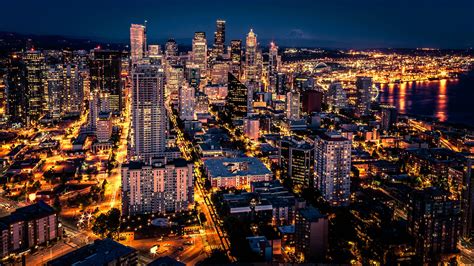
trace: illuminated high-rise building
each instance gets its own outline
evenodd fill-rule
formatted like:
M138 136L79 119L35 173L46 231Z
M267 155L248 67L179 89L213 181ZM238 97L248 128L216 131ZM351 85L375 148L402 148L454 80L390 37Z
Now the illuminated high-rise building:
M320 191L324 199L332 206L345 206L349 205L350 189L351 150L351 140L346 139L336 132L328 132L316 137L315 142L315 180L314 184L316 189Z
M170 212L187 211L189 206L193 201L194 190L193 185L193 163L188 162L183 159L178 159L171 162L160 165L147 165L142 162L137 162L133 161L127 164L122 165L121 169L122 173L122 211L124 215L133 215L151 213L166 213Z
M340 82L335 82L331 84L330 84L327 95L327 101L328 105L333 111L338 112L342 109L346 108L348 103L346 94Z
M357 110L360 115L366 115L370 114L371 103L372 97L372 77L366 77L358 76L356 82L357 96L357 100L356 102L357 106Z
M381 110L381 129L387 131L393 128L395 124L397 121L398 112L395 106L386 105L382 105L380 106Z
M314 146L307 142L306 141L291 137L284 137L279 142L279 164L284 176L291 179L295 189L309 188L313 184L314 174Z
M176 100L178 96L178 92L179 88L184 84L185 77L184 74L184 67L183 67L179 65L174 65L172 66L168 66L165 75L166 79L165 92L165 96L166 98L170 97L174 100Z
M174 39L170 39L166 42L165 47L165 54L166 58L174 57L178 55L178 45Z
M409 196L410 201L408 210L408 231L413 238L418 265L438 265L443 255L449 255L457 252L457 247L461 229L461 208L459 200L450 197L450 193L439 188L433 187L429 187L422 190L415 190Z
M194 120L195 102L195 91L194 87L186 84L183 84L179 89L179 103L178 108L179 106L179 115L181 120L188 121Z
M233 117L242 117L246 116L248 109L248 88L243 84L233 75L230 73L228 73L228 92L226 101L227 105L232 112Z
M251 29L247 36L246 41L246 46L245 57L246 61L245 68L245 79L249 81L251 80L258 81L257 57L257 51L258 47L257 38L256 34L253 31L253 29Z
M27 86L28 94L28 101L27 124L29 125L33 122L38 122L42 115L48 111L48 94L47 89L45 85L45 69L46 67L44 54L40 51L32 50L28 50L24 55L23 59L25 63L26 69Z
M200 72L202 76L206 76L205 75L207 68L207 61L208 63L207 54L207 43L206 36L205 32L195 32L194 37L192 43L192 59L193 63L199 66Z
M159 65L145 64L139 64L134 69L132 73L132 90L131 94L132 102L132 150L134 158L146 162L155 157L163 157L165 152L166 144L166 133L167 121L166 112L164 104L164 75L163 70Z
M220 58L222 57L224 53L225 43L225 23L227 23L223 20L217 20L216 23L216 30L214 38L214 42L213 53L215 58Z
M46 84L48 92L49 97L48 98L48 106L49 114L52 119L59 119L63 115L64 99L66 96L63 85L63 78L62 76L63 72L62 65L55 65L51 67L46 71Z
M300 101L300 94L294 90L287 93L286 102L286 115L287 119L292 120L296 120L300 119L300 108L301 110Z
M268 75L269 80L270 92L275 92L276 90L277 75L280 68L281 61L281 57L278 54L278 46L273 42L271 42L269 50Z
M122 54L120 51L95 49L93 52L93 58L90 63L89 70L90 68L90 88L91 92L105 93L109 94L108 100L110 101L110 110L114 113L120 113L123 108L122 90L121 73L121 64Z
M67 114L79 114L82 112L84 105L84 79L80 73L79 66L75 64L68 64L63 66L63 83L65 95L64 96L64 106L63 111Z
M230 50L231 69L231 73L238 78L240 78L241 74L241 70L242 52L242 41L240 40L233 40L231 41Z
M27 126L28 103L29 93L27 89L26 71L26 67L24 63L21 58L20 54L15 53L10 56L9 60L6 87L7 85L7 112L9 123L23 126Z
M131 51L130 56L132 63L132 64L136 64L137 62L143 58L146 51L146 27L145 25L137 24L132 24L130 28L130 49Z

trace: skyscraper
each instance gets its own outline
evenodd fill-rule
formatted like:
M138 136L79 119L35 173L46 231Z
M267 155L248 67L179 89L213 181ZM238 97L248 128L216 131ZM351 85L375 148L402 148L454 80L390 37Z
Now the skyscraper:
M357 97L357 103L356 101L358 113L361 115L366 115L370 114L371 103L372 97L372 77L365 77L359 76L356 81Z
M248 88L238 80L235 76L228 72L228 86L227 105L231 111L233 116L239 117L243 117L247 114L248 104Z
M27 86L28 94L28 102L27 123L28 125L34 122L38 122L42 115L46 113L48 109L48 95L47 88L45 85L45 69L46 67L44 54L40 51L32 50L28 50L24 55L23 59L25 63L26 69Z
M222 57L224 53L225 43L225 21L220 19L216 21L216 31L214 37L214 43L213 52L215 59L220 58Z
M90 63L89 69L90 69L91 88L90 89L92 92L107 93L109 94L110 110L115 113L120 113L123 108L121 72L121 64L122 54L120 51L95 49L93 52L93 58Z
M257 75L257 51L258 47L257 38L256 34L253 31L253 29L251 29L247 36L246 41L246 49L245 53L246 57L245 72L245 79L249 81L251 80L258 81L259 81Z
M290 178L294 186L295 190L300 190L303 188L308 188L312 185L314 177L314 146L305 141L290 137L285 137L279 141L279 163L282 170L282 174L288 178Z
M191 86L187 84L183 84L179 89L179 115L181 119L182 120L186 121L190 121L194 119L195 103L195 92L194 87Z
M27 89L26 68L24 63L21 58L20 54L12 54L9 59L9 63L6 86L7 85L6 93L7 97L7 111L8 119L10 124L19 124L23 126L27 125L28 104L29 92Z
M328 91L327 98L327 102L329 106L333 111L338 112L342 109L347 107L347 97L345 92L340 82L335 82L331 84L330 85Z
M242 41L240 40L232 40L231 43L230 57L231 61L231 73L238 78L240 78L241 74L241 70L242 52Z
M408 216L408 231L414 237L416 255L419 260L420 265L425 263L435 265L440 261L440 256L450 254L457 251L457 244L460 236L461 220L460 200L451 199L448 192L435 187L430 187L422 190L416 190L410 196L410 200Z
M165 55L167 59L171 57L174 57L178 55L178 45L174 39L170 39L166 42L165 47Z
M148 64L138 64L132 73L132 122L132 131L133 135L132 142L132 146L133 156L137 159L147 162L154 157L160 157L164 156L166 145L166 125L167 121L166 112L164 104L164 86L163 81L164 77L163 70L160 66Z
M66 96L63 85L63 80L62 76L63 72L62 65L56 64L58 65L51 66L46 72L46 84L48 92L49 97L48 98L48 106L49 114L52 119L59 119L63 115L64 99Z
M277 76L280 66L281 61L281 57L278 54L278 46L273 42L271 42L269 50L269 55L268 72L270 91L275 93L276 89L276 84Z
M206 76L207 64L207 43L206 36L205 32L195 32L192 44L192 59L193 63L199 66L200 72L202 76Z
M133 64L139 63L137 62L142 59L145 53L146 49L146 26L138 24L132 24L130 28L130 48L131 52L130 56L132 63Z
M393 128L393 127L397 121L397 110L395 106L383 105L379 107L381 107L381 129L387 131Z
M314 184L316 188L320 190L325 200L332 206L345 206L349 205L350 189L351 149L351 141L343 137L338 132L327 132L316 137L315 142L315 180Z
M293 90L287 93L286 102L286 115L287 119L292 120L296 120L300 118L300 94Z
M64 112L68 114L79 114L82 112L84 104L84 81L83 77L79 74L79 66L76 64L66 64L63 68L63 83L65 95L64 96Z

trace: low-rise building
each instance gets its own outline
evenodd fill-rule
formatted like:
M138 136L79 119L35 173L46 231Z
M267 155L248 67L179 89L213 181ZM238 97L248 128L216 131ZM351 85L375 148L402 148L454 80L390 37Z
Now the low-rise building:
M223 158L209 159L204 162L204 169L211 183L212 187L218 188L221 187L247 188L252 182L265 181L269 181L272 177L272 173L258 158L250 157L238 157L236 158Z
M119 243L111 239L104 239L102 240L95 240L94 243L87 245L61 256L46 263L47 266L74 265L138 265L138 254L137 250Z

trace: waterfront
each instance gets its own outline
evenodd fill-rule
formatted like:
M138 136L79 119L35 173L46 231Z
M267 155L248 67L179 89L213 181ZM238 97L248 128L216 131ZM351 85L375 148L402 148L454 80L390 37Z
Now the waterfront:
M400 113L427 116L436 118L442 122L459 123L474 126L474 108L470 107L474 94L474 73L472 70L469 74L463 75L458 79L446 79L430 81L410 82L406 82L398 84L382 84L380 87L380 102L396 106Z

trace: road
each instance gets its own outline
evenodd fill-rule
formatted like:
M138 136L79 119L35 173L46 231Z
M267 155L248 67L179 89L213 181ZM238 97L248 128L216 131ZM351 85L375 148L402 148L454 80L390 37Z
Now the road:
M200 210L205 214L208 226L204 225L205 235L205 246L207 253L214 249L218 248L225 251L228 257L232 261L237 261L230 253L230 243L225 233L219 225L220 220L210 199L203 186L201 175L199 168L203 163L200 159L195 162L195 201L199 203ZM184 138L184 134L179 127L177 122L177 118L173 112L169 100L166 104L168 115L172 123L174 129L177 133L177 144L183 154L183 157L188 160L192 159L192 152L195 148L192 143Z

